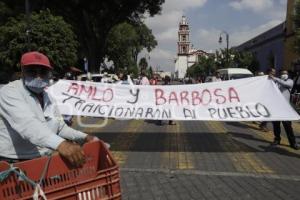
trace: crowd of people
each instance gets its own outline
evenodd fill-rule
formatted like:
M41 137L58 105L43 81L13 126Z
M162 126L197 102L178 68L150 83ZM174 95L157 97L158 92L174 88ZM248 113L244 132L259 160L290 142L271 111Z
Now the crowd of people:
M98 138L73 129L69 126L72 125L66 121L70 116L65 116L65 120L61 120L59 113L52 100L44 90L50 83L52 67L47 56L38 52L29 52L22 55L20 63L22 72L20 80L16 80L2 87L0 91L0 160L4 160L12 163L35 158L45 155L50 154L54 151L56 151L74 165L79 166L86 160L82 148L79 144L83 142L88 142L98 140ZM294 149L298 149L291 121L277 121L273 123L274 140L271 145L279 145L281 142L281 130L280 126L282 123L288 138L290 146ZM290 91L293 85L293 80L289 78L287 71L283 70L279 79L275 76L276 72L272 67L268 72L269 78L276 83L286 100L289 101L290 97ZM148 78L143 71L139 83L141 85L155 85L159 84L157 77ZM133 84L129 76L123 73L119 73L115 79L120 84ZM171 85L171 79L169 76L165 76L163 80L163 85ZM218 82L222 81L220 74L216 73L214 81ZM66 74L65 79L75 79L71 74ZM175 121L169 121L168 125L176 125ZM266 122L262 122L261 127L266 127ZM163 121L158 121L158 125L162 125Z

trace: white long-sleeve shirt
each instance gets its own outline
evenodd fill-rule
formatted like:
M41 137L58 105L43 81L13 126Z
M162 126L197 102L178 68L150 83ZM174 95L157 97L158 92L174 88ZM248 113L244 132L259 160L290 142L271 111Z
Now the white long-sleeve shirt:
M87 136L86 134L68 127L64 122L62 117L58 111L56 106L52 103L46 92L43 93L44 107L43 110L36 96L29 91L24 85L22 80L18 80L5 85L0 90L0 156L8 158L19 159L30 159L44 155L54 150L56 150L60 143L66 139L73 140L78 140L83 139Z
M290 101L290 93L292 89L293 85L293 80L291 79L283 80L279 78L275 77L274 80L276 84L277 82L277 84L279 88L279 89L288 102Z

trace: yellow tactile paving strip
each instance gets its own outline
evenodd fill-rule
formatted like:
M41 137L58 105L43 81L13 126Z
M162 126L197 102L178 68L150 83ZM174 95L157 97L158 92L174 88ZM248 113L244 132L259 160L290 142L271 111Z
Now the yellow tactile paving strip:
M176 151L163 152L161 156L161 161L164 166L167 161L168 163L169 169L193 169L195 168L193 155L190 151L189 153L187 147L188 143L185 136L184 132L184 127L180 121L176 121L176 125L165 125L166 127L166 132L167 132L173 135L170 137L174 137L176 138L176 142L175 142L177 146ZM171 146L170 142L172 142L169 137L169 140L166 140L166 144L165 145Z
M130 120L127 125L125 129L114 139L114 143L113 143L110 145L118 146L119 149L126 149L130 150L133 146L139 136L140 135L136 134L141 128L144 122L143 120ZM128 153L125 151L112 151L112 153L115 159L119 165L121 167L125 164L128 158Z
M252 173L273 173L275 172L254 154L256 153L248 152L243 152L242 148L240 152L230 152L230 146L226 145L225 145L221 147L228 150L229 151L223 151L226 155L232 162L237 172ZM207 129L211 132L222 134L227 134L228 131L222 122L208 122L206 123ZM219 142L219 144L223 144L225 143ZM234 142L231 143L234 145Z

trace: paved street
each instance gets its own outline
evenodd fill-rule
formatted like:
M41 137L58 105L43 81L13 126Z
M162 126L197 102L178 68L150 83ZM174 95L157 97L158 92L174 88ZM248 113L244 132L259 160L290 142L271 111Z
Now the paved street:
M121 183L123 199L137 200L164 199L180 199L184 200L195 199L282 199L300 199L300 152L289 148L284 132L283 144L277 147L272 147L268 144L273 140L272 132L263 132L258 129L258 125L250 122L208 122L196 121L178 122L172 126L166 123L162 126L156 125L154 121L132 120L108 120L107 125L103 127L83 127L75 124L74 127L94 135L111 144L111 150L121 169ZM105 122L99 118L81 118L84 123L99 124ZM294 123L295 131L299 142L300 124Z

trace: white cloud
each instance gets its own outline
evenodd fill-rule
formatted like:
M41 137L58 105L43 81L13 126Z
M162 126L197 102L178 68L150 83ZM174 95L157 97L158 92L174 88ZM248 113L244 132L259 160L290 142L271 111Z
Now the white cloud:
M228 32L229 36L229 47L231 47L239 45L249 40L270 29L283 22L279 20L272 20L255 28L247 26L242 27L239 29L233 32ZM222 30L215 28L212 28L208 29L198 29L196 32L197 37L195 37L195 41L199 41L195 43L195 47L204 50L208 52L212 50L214 51L217 49L226 47L226 43L225 36L226 35L222 34L223 40L222 44L219 44L218 41L220 34Z
M158 48L154 50L150 53L150 61L151 67L152 65L155 69L158 67L163 70L167 71L171 71L174 69L170 68L174 65L175 54L171 51Z
M182 11L180 10L184 10L190 8L200 7L204 6L207 1L208 0L166 0L165 4L163 6L163 12L167 12L177 10Z
M229 4L231 7L237 10L251 10L256 12L263 11L267 9L272 8L274 4L273 0L232 0Z
M154 68L159 67L167 71L174 71L174 59L177 54L177 48L178 26L182 15L186 15L188 21L194 24L191 28L190 39L195 48L207 51L215 50L226 46L225 37L222 44L217 43L221 30L220 24L215 23L205 27L196 27L195 25L195 21L208 20L207 18L201 19L198 14L197 19L189 19L189 12L193 9L197 8L197 10L205 5L209 1L205 0L167 0L163 6L162 14L151 18L149 17L145 19L145 24L152 30L158 42L158 46L150 53L150 63ZM236 26L225 20L224 23L228 23L228 26L221 26L222 27L228 27L229 39L229 45L230 47L239 45L277 25L284 21L285 15L285 9L287 0L230 0L230 5L234 10L241 11L249 10L256 13L251 13L256 15L259 11L259 15L264 16L262 24L254 28L251 23L240 26ZM225 5L229 12L237 12L230 9ZM143 52L139 55L143 56L148 55L147 53ZM213 11L209 11L213 15L218 15L218 13L213 13ZM228 5L228 1L224 1L224 4ZM265 21L271 19L268 23ZM247 14L251 17L250 13Z
M232 46L240 45L241 44L249 40L270 29L283 22L284 21L276 20L272 20L255 28L250 28L247 30L237 31L232 34Z
M160 32L177 26L179 22L180 17L183 15L183 11L171 11L164 14L155 16L150 18L150 17L145 19L145 24L156 32Z
M178 35L178 26L182 16L186 13L184 13L187 9L203 7L208 0L166 0L163 5L162 14L154 17L149 17L144 20L145 24L151 29L152 29L158 43L158 47L153 50L150 54L151 59L150 60L150 64L155 67L159 65L162 69L166 70L171 71L172 66L174 66L174 59L176 55L177 51L176 43ZM140 54L143 55L143 53Z
M168 41L172 41L172 42L177 40L178 36L177 31L178 33L178 28L173 27L161 33L158 33L156 36L157 39L164 42Z
M209 29L198 29L196 32L197 38L196 36L196 41L200 41L195 43L195 47L205 51L214 50L218 45L219 33L220 35L221 30L219 30L215 28L211 28ZM223 45L220 45L220 49L222 47L223 49Z

